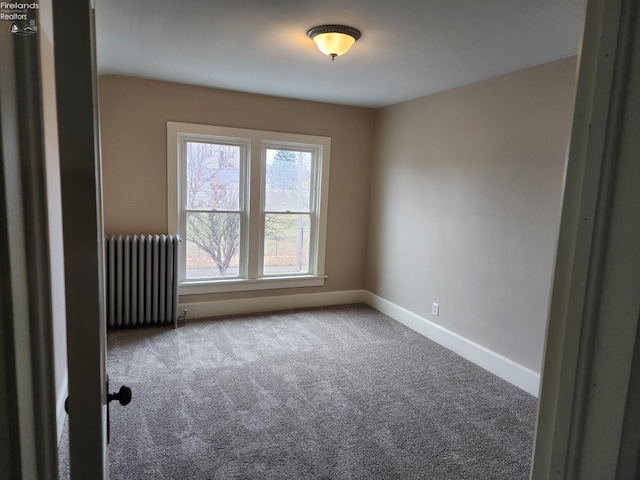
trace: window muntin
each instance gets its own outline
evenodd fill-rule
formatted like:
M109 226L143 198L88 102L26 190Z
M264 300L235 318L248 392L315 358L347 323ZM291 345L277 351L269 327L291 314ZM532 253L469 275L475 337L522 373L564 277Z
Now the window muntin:
M181 255L180 292L186 294L324 285L324 267L330 138L168 122L168 214L169 232L182 234Z

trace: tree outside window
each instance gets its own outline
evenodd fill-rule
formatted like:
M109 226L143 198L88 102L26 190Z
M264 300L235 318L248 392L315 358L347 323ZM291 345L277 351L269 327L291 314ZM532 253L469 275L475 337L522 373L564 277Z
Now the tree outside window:
M199 142L186 142L186 194L187 198L186 225L187 253L187 274L194 277L225 276L238 276L238 256L240 241L240 191L239 187L240 177L240 146Z

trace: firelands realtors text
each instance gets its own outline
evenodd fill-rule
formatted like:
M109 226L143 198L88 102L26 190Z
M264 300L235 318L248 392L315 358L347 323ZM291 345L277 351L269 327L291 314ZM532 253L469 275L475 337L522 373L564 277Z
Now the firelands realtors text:
M0 20L28 20L27 10L35 10L39 9L39 4L35 2L31 3L16 3L0 2Z

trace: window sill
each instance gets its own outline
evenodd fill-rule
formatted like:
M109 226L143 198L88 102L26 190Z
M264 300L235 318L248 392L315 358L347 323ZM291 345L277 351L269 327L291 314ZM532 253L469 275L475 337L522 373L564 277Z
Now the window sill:
M308 287L324 286L326 275L307 275L303 276L276 277L256 279L237 279L206 281L186 281L179 284L179 295L205 294L248 291Z

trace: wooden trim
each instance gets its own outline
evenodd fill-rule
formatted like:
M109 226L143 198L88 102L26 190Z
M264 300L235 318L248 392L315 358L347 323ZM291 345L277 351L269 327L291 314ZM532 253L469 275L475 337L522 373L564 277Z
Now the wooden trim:
M263 312L344 304L358 303L363 302L364 290L348 290L350 291L327 292L264 297L256 297L241 299L234 299L202 302L180 303L179 308L180 312L184 309L188 310L187 318L204 318L235 314L239 314Z
M55 414L55 395L51 314L51 291L48 241L41 85L38 36L8 36L0 48L3 69L0 73L0 103L2 107L1 171L2 213L2 271L7 273L7 283L2 282L1 300L3 332L0 350L2 369L2 424L1 449L6 448L10 457L5 459L5 451L0 457L1 462L0 471L12 478L28 478L51 479L57 478L57 460Z
M69 426L71 479L108 479L108 458L106 452L106 384L105 371L106 333L104 303L102 201L99 151L99 129L95 53L95 33L94 13L90 0L72 0L53 3L55 63L64 244L69 390Z
M185 211L182 207L186 200L181 178L184 174L184 141L199 140L242 146L244 156L241 166L240 182L242 186L240 210L244 231L240 245L240 276L245 275L249 281L244 283L231 281L226 284L222 282L208 290L199 287L199 291L206 292L233 291L234 284L240 285L237 291L251 290L253 285L266 285L266 283L252 282L263 278L264 218L265 153L267 148L284 148L311 152L314 157L312 176L312 207L310 212L300 212L310 216L310 276L323 277L325 269L329 177L331 137L267 131L167 121L167 221L169 233L181 234L184 240L180 248L181 267L180 272L181 289L187 294L194 290L187 285L192 282L186 278L186 237L180 233L185 231ZM315 281L312 286L321 286L322 282ZM305 286L299 281L294 286ZM292 214L297 212L276 212Z
M537 395L540 378L539 374L459 335L443 328L399 306L365 290L344 291L251 298L202 302L181 303L179 309L188 309L188 318L206 318L226 315L263 312L364 302L379 311L450 350L533 395Z
M628 347L613 340L615 329L634 329L637 318L621 322L619 306L606 303L606 295L617 280L612 276L614 265L611 250L616 233L611 227L614 212L619 208L624 211L626 199L616 197L617 185L621 179L619 168L631 55L629 48L634 34L632 24L637 18L635 0L590 0L588 4L572 136L567 169L564 201L542 380L542 391L532 473L534 480L613 478L623 415L616 410L621 397L626 397L625 380L617 377L628 369L631 362L621 362L609 375L612 379L603 381L603 373L610 365L602 352L609 351L628 356ZM594 417L599 407L601 417L608 417L609 423L603 427ZM626 248L631 259L637 252L637 243L630 242ZM629 218L627 235L633 237L634 219ZM616 384L616 388L602 389L606 383Z
M28 441L33 439L34 434L31 429L21 426L17 407L21 401L18 383L22 376L18 374L19 361L18 356L23 349L29 349L28 342L21 341L21 337L16 335L16 318L26 318L29 298L17 296L18 291L26 291L24 267L24 249L22 219L22 202L19 160L18 119L17 96L13 41L0 42L0 63L4 66L0 70L0 104L1 110L0 127L0 269L3 273L3 280L0 284L0 311L1 315L0 330L0 470L10 478L21 478L23 459L21 440L26 437ZM26 376L30 377L30 364L25 365ZM35 458L31 455L29 459L35 465ZM31 390L27 389L25 393L32 396ZM30 363L28 355L25 360Z
M365 292L364 301L369 305L424 336L510 383L534 396L538 396L540 378L539 374L493 351L420 316L370 292Z

